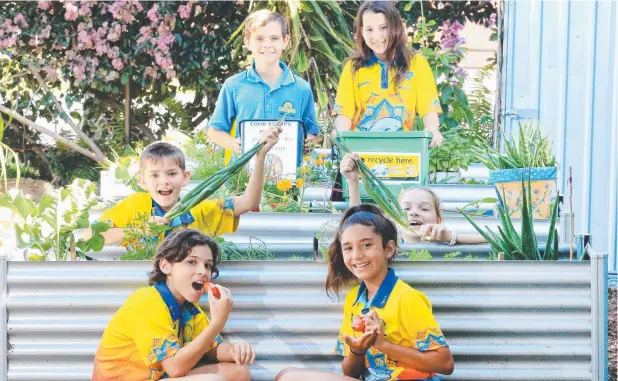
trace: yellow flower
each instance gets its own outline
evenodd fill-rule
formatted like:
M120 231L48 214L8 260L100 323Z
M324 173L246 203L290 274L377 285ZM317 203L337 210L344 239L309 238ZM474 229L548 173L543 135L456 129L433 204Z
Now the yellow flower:
M328 153L321 153L317 156L322 159L326 158L327 154Z
M311 157L307 155L308 156L304 156L303 161L304 162L306 163L310 161L311 159Z
M315 162L316 165L323 165L324 163L325 162L321 159L317 159Z
M301 178L296 180L296 187L298 188L302 188L304 185L304 179Z
M292 186L292 181L289 179L282 179L284 180L280 180L277 184L277 188L282 191L285 192L291 188Z
M311 170L310 167L306 166L302 166L304 167L301 167L301 173L304 174L309 174Z

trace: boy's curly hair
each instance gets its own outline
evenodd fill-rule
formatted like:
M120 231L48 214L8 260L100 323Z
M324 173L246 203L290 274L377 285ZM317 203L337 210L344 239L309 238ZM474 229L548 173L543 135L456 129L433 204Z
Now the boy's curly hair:
M211 272L211 278L214 279L220 274L217 266L220 262L221 257L219 248L217 244L213 239L198 231L193 229L184 229L171 233L157 248L157 252L152 270L148 273L149 277L149 286L159 282L165 282L167 276L160 268L160 262L164 259L171 263L177 263L183 261L190 254L192 249L197 246L206 246L211 250L213 258L213 264Z

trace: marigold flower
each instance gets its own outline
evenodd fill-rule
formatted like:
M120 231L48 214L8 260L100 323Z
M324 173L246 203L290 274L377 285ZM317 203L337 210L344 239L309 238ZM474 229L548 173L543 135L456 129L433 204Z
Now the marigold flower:
M277 184L277 189L281 190L281 191L285 192L291 188L292 188L292 181L289 179L282 179L284 180L280 180Z
M298 188L302 188L304 185L304 179L301 178L296 180L296 187Z

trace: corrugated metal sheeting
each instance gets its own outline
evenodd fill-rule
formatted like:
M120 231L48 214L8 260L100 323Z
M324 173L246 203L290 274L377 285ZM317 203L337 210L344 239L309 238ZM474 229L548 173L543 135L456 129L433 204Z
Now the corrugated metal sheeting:
M241 250L251 247L255 248L260 247L265 249L275 255L288 256L292 255L311 256L314 250L314 236L319 235L321 242L329 241L328 235L333 236L342 214L314 213L261 213L248 213L241 216L238 230L233 234L222 236L228 241L235 243ZM485 256L490 250L489 244L481 245L458 245L453 247L440 243L406 245L406 250L417 249L425 249L436 255L457 251ZM474 227L462 217L446 217L444 224L459 234L477 233ZM105 260L118 258L127 251L121 246L105 246L103 251L89 254L96 259ZM535 234L544 245L549 229L549 220L535 220L534 225ZM480 227L489 226L494 232L498 232L499 219L495 217L476 216L472 218ZM520 222L514 222L516 229L520 230ZM93 213L91 217L96 219L99 215ZM561 250L567 251L566 246L562 245ZM559 222L556 229L560 229Z
M601 251L610 253L610 269L617 269L616 252L618 248L618 61L616 55L618 51L618 1L553 1L531 0L527 1L509 1L505 4L503 88L502 98L504 123L507 135L515 125L516 118L538 118L545 133L550 133L555 143L554 148L560 167L558 185L562 194L568 195L569 166L573 168L575 227L575 233L591 233L594 246Z
M433 304L434 313L446 336L456 359L455 373L444 380L565 380L598 381L606 378L607 350L606 255L594 255L590 262L514 262L510 261L458 262L403 262L396 265L397 276L428 295ZM146 262L8 262L8 381L45 381L89 380L94 353L103 330L111 316L131 292L146 284L146 273L151 264ZM231 340L242 338L256 346L259 360L251 369L255 380L272 380L277 371L290 366L307 366L334 371L340 371L340 359L332 354L342 315L342 304L325 296L324 287L327 266L322 263L301 261L223 262L219 282L233 290L234 306L224 333Z

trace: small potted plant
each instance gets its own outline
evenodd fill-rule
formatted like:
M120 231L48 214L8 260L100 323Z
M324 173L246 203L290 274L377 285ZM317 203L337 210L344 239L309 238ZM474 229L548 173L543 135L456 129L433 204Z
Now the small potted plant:
M473 147L475 158L490 169L489 182L495 186L500 203L504 204L512 217L522 217L522 189L521 185L522 177L526 182L530 181L532 214L534 218L549 218L550 214L551 196L554 189L557 173L557 166L555 158L552 153L552 143L548 136L542 136L538 123L532 122L519 122L519 129L517 139L512 135L504 141L504 154L485 142L483 148Z
M471 144L469 139L457 128L452 128L443 133L444 141L442 145L431 149L429 161L430 183L449 184L461 182L461 169L467 169L473 158L470 148Z

